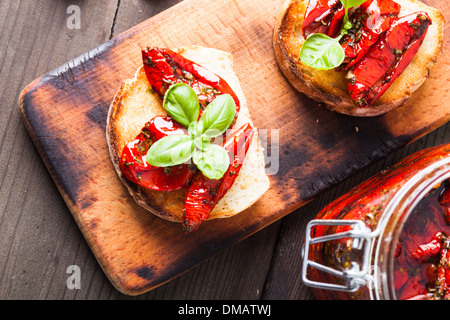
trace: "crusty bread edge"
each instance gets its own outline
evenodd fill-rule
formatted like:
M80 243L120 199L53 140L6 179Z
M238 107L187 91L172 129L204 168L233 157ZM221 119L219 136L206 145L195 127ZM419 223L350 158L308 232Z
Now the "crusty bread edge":
M294 22L288 20L293 18L288 13L299 0L286 0L282 5L278 13L273 34L273 47L274 55L280 70L295 89L303 93L316 101L324 103L329 110L352 116L368 117L377 116L388 112L406 103L410 98L413 92L417 90L429 76L431 70L437 62L438 56L442 51L443 41L443 23L440 24L439 37L439 46L435 49L427 67L422 72L422 76L421 80L410 84L409 89L407 94L394 101L380 103L376 102L371 108L359 108L355 107L348 94L343 95L336 91L330 92L321 88L315 83L313 79L306 74L301 72L301 68L310 68L301 64L301 62L290 54L287 41L291 40L292 34L294 31L290 29L290 25ZM436 10L436 14L440 15L440 19L444 22L444 18L440 12ZM418 3L419 1L413 0L409 0Z
M153 214L169 221L178 222L180 221L162 207L149 206L145 193L143 193L141 188L127 179L120 168L120 155L121 153L118 149L116 142L116 134L111 124L115 119L120 110L123 106L121 102L128 93L128 89L137 79L138 69L135 73L134 78L125 81L116 93L108 111L106 130L106 137L109 154L118 177L129 193L139 205Z

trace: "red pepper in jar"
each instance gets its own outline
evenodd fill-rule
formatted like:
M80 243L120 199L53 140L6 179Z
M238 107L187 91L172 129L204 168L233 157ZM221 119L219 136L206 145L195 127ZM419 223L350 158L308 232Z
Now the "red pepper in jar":
M399 4L391 0L370 0L365 2L354 10L349 19L353 26L343 38L341 41L345 54L345 59L337 71L348 70L360 60L377 41L380 35L386 31L397 17L401 8Z
M402 17L393 22L390 27L369 50L363 58L347 73L348 89L351 97L357 107L368 107L382 95L391 85L410 63L419 49L424 39L431 21L426 12L419 12Z
M437 232L431 241L425 244L420 245L417 249L417 250L412 253L412 255L416 260L420 262L424 262L428 261L433 257L437 255L438 255L441 250L442 245L441 241L442 237L442 233L441 232Z
M230 94L234 99L236 106L236 118L240 108L240 103L238 97L225 80L206 68L196 63L185 58L172 50L154 47L142 50L142 54L146 75L154 91L162 98L171 84L182 82L191 86L197 94L201 106L200 115L202 110L219 94Z
M249 123L237 129L232 135L226 137L223 143L223 147L228 153L230 157L230 166L221 179L210 179L206 177L200 172L195 176L189 188L185 197L185 202L183 216L183 227L186 233L194 231L198 228L202 221L208 218L210 213L217 203L225 194L234 182L242 166L251 141L254 134L254 130Z
M187 130L177 123L170 117L156 116L147 123L135 139L126 145L123 150L120 160L120 167L123 174L131 181L148 189L162 191L171 191L186 188L196 172L195 168L187 164L183 164L171 167L155 167L148 164L146 160L146 155L149 149L154 142L166 136L176 134L187 134Z
M336 236L345 231L350 231L352 228L343 223L335 224L329 220L361 220L370 230L375 231L384 225L379 225L380 220L386 222L393 229L384 232L388 238L394 237L393 232L401 228L401 234L397 241L379 250L384 257L393 255L392 274L381 268L380 273L389 277L392 281L378 281L379 288L392 289L395 295L389 294L388 298L407 299L428 299L434 296L427 289L434 287L438 272L441 251L423 263L416 260L412 255L421 245L429 242L438 231L447 236L450 235L450 226L445 221L439 200L442 190L448 187L448 182L435 185L419 203L414 205L414 210L407 216L394 209L390 214L387 208L398 195L398 191L408 185L415 176L420 179L429 179L431 174L423 175L426 168L444 159L450 163L450 145L444 145L418 151L386 170L381 172L357 186L322 209L315 219L330 223L318 224L310 230L310 239L327 236ZM343 237L309 245L308 260L339 272L347 270L353 266L353 262L362 265L364 245L360 248L353 237ZM317 299L371 299L371 288L362 286L355 292L347 292L312 288ZM342 285L351 278L343 278L309 265L305 272L309 279L324 284ZM373 254L372 259L379 259L379 255ZM432 173L440 177L441 171ZM450 293L445 291L444 296ZM408 186L407 190L412 191Z
M302 27L303 35L305 39L313 33L322 33L334 38L337 36L340 30L345 13L344 8L340 0L310 0L307 7Z
M438 231L431 241L420 246L412 255L420 264L417 266L408 261L408 256L399 264L404 265L407 271L400 272L396 270L395 283L395 287L400 298L411 300L446 299L450 299L450 268L449 264L450 258L450 239ZM403 280L406 276L406 281Z
M440 203L446 193L448 183L444 182L429 193L420 203L406 223L401 236L402 241L401 246L405 249L400 257L396 257L394 266L395 274L394 282L397 295L400 299L411 299L415 300L434 299L446 299L450 298L450 267L448 263L450 260L450 251L449 253L450 239L448 236L450 229L443 216L443 211ZM431 239L426 239L434 230L434 234Z

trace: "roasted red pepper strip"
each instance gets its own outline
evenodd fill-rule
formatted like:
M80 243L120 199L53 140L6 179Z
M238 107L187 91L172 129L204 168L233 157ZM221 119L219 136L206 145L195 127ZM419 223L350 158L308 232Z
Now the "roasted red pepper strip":
M338 35L342 24L345 13L342 3L338 0L310 0L307 7L302 27L303 35L305 39L312 34L317 33L321 33L326 34L333 38Z
M238 97L226 81L211 71L196 63L183 57L182 55L168 49L154 47L142 50L142 54L146 75L153 89L162 99L164 94L171 84L182 82L191 86L197 94L203 110L217 95L224 94L230 94L234 99L236 106L236 119L240 108L240 103Z
M372 45L376 43L380 35L386 31L397 17L402 6L391 0L370 0L365 2L353 11L349 19L353 26L342 39L341 42L346 56L338 71L344 70L348 70L360 60L365 55Z
M423 285L420 280L420 276L414 276L410 278L404 292L401 293L405 297L411 296L413 297L408 299L450 299L450 239L440 232L437 232L431 241L420 246L412 255L415 259L421 263L430 262L431 259L436 260L438 257L438 261L437 265L433 264L427 265L425 270L427 274L428 284L427 289L420 289Z
M437 232L433 237L433 239L429 242L425 244L420 245L412 255L417 261L422 262L426 262L433 257L439 254L441 250L442 246L442 234L441 232Z
M166 136L174 134L188 134L184 128L169 117L156 116L156 117L147 122L135 140L129 143L124 148L120 160L120 168L126 178L135 183L151 190L166 191L171 191L186 188L196 173L194 166L190 166L186 164L163 168L164 167L155 167L148 164L145 157L152 143Z
M391 26L378 40L376 44L372 46L364 57L347 73L348 89L351 97L357 107L369 107L385 92L410 63L419 49L424 39L431 21L426 12L419 12L397 19Z
M326 34L334 39L339 34L345 13L343 4L338 0L310 0L307 7L302 27L302 32L305 39L313 33L319 33Z
M209 179L200 172L194 177L193 181L186 194L183 216L183 228L186 233L194 231L199 227L202 221L206 220L217 203L225 194L234 182L242 166L251 141L254 134L254 131L250 124L246 124L235 131L232 135L225 137L223 146L230 156L230 166L221 179Z

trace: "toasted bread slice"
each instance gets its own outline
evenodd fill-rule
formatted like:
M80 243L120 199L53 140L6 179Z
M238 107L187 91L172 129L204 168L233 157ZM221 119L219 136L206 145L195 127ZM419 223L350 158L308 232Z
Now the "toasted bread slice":
M318 70L305 65L299 60L299 56L302 44L305 40L302 34L302 25L306 8L309 0L287 0L281 8L274 28L273 43L275 57L280 69L294 88L315 100L324 103L328 109L341 113L356 116L374 116L383 114L399 106L403 105L428 77L432 68L435 64L442 49L443 42L444 18L440 11L416 0L394 0L401 5L400 17L419 11L426 11L432 20L423 43L416 55L409 65L390 87L371 107L361 108L355 107L349 95L345 78L346 72L340 72L333 70Z
M136 137L147 121L158 115L167 115L159 98L152 91L142 66L137 71L134 78L125 82L117 92L109 110L106 133L111 158L115 168L121 180L137 203L154 214L169 221L182 222L183 207L186 190L182 190L166 192L162 191L154 191L137 185L125 178L119 167L119 159L125 145ZM229 217L241 212L257 201L266 191L269 187L269 179L265 172L265 160L258 136L257 129L256 133L252 140L243 165L234 183L225 195L217 204L211 213L209 219ZM220 76L229 84L239 98L241 106L235 129L248 122L255 128L251 121L249 111L239 81L232 68L232 56L228 53L219 50L197 46L190 46L175 50L186 58L203 66Z

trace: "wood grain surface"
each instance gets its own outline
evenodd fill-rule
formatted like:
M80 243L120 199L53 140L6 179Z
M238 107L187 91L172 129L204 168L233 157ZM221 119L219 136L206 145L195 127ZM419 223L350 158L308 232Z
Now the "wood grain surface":
M246 298L281 299L312 298L308 290L299 281L301 238L305 224L326 203L347 190L349 186L417 148L448 141L448 125L396 152L395 155L374 163L391 152L448 121L448 106L442 104L445 98L438 90L425 90L423 96L431 97L426 102L434 101L437 111L414 115L412 112L374 119L353 119L324 111L320 106L291 90L271 59L271 45L264 38L270 39L270 28L280 1L267 2L269 7L254 9L250 1L233 2L225 0L222 8L243 15L239 21L230 21L232 14L207 23L221 30L220 36L212 32L205 38L204 29L199 29L198 14L207 14L210 19L213 12L196 10L202 1L186 1L56 69L29 86L23 100L31 106L25 113L32 138L86 239L101 264L109 272L94 240L86 235L100 226L98 207L99 198L93 190L111 191L107 181L111 175L102 168L94 178L82 169L92 155L104 160L98 133L104 125L102 121L117 84L135 71L139 55L129 53L150 40L159 42L158 45L178 46L194 40L180 35L165 40L163 32L169 24L171 14L183 8L180 20L190 21L190 35L199 37L196 42L230 51L234 56L238 77L250 80L242 81L253 117L259 127L280 129L280 171L272 179L273 184L270 207L261 205L256 215L253 208L245 218L209 224L196 240L205 241L201 247L189 248L190 260L184 260L181 269L176 269L168 278L273 222L315 196L318 198L284 219L208 260L184 275L144 295L144 298ZM69 31L64 30L64 11L69 4L63 2L57 7L38 8L26 2L2 4L0 14L8 18L3 23L3 29L10 32L1 34L10 51L3 54L2 82L16 90L5 90L3 95L9 98L10 106L2 119L3 129L0 172L4 173L1 188L2 201L2 239L7 244L1 253L3 263L1 266L0 295L3 297L114 298L123 297L110 287L70 217L59 213L67 211L23 129L15 105L21 89L34 78L76 56L76 50L67 46L68 42L56 40ZM73 36L72 41L89 49L86 39L91 39L91 49L116 33L122 22L139 15L139 10L149 10L158 7L146 2L138 9L123 1L114 6L110 2L101 3L109 14L102 13L99 20L92 10L90 32ZM179 229L139 213L139 208L132 213L136 224L150 224L150 233L164 227L172 244L178 239L175 230ZM74 263L83 267L83 290L69 291L65 286L65 268ZM22 18L21 30L11 31L25 8L30 15L39 13L40 23L55 33L40 33ZM148 269L134 269L133 277L147 278L162 274ZM204 243L212 238L204 238L212 230L219 231L219 243ZM374 165L324 193L323 191L373 163ZM55 31L49 18L60 12L59 31ZM30 64L23 62L39 52L39 59L30 71ZM271 88L255 87L250 83L263 81L273 83ZM438 83L436 88L442 88L441 79L432 75L428 82ZM136 293L152 286L151 281L138 285ZM50 91L39 97L39 91L30 89L44 86ZM446 4L439 1L427 1L443 9ZM126 207L134 205L121 196L122 205ZM448 71L448 64L441 65L442 75ZM252 14L262 15L256 24ZM87 153L72 152L75 147ZM253 46L241 46L251 40ZM84 11L91 3L84 2ZM123 22L123 31L130 26ZM298 141L295 138L301 136L306 139ZM4 60L8 54L14 59ZM95 68L97 73L86 72ZM67 97L68 91L76 94Z

